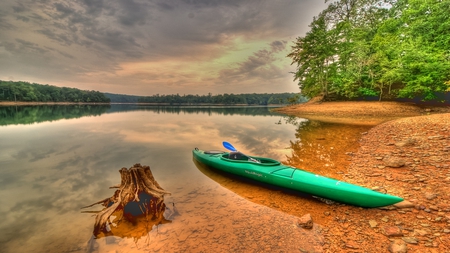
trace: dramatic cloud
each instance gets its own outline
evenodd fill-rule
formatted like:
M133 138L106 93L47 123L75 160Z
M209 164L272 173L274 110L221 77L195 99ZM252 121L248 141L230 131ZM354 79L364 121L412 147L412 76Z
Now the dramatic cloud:
M177 93L184 94L198 94L234 92L275 92L298 91L297 85L292 81L290 61L286 56L294 39L305 34L313 17L326 7L324 2L315 0L262 1L258 0L152 0L51 0L43 1L27 0L19 1L8 0L0 2L0 80L18 80L118 93L144 95Z

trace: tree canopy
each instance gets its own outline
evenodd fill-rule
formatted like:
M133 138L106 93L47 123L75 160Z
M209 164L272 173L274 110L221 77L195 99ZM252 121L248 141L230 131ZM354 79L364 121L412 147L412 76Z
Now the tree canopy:
M104 94L98 91L91 91L76 89L77 88L59 87L25 82L1 81L0 79L0 101L12 101L35 102L74 102L97 103L108 103L111 101Z
M140 97L138 100L139 103L164 103L172 105L183 104L197 105L200 104L213 104L236 105L240 104L245 105L251 105L290 104L306 102L306 98L295 93L259 94L254 93L252 94L226 94L213 95L210 93L207 95L182 95L177 94L173 95L161 95L157 94L152 96Z
M297 81L303 95L313 97L321 94L327 97L332 93L344 99L351 99L376 96L378 99L417 98L424 100L443 100L446 93L450 92L450 0L326 0L328 7L314 18L306 35L295 40L291 52L288 56L297 67L294 78Z

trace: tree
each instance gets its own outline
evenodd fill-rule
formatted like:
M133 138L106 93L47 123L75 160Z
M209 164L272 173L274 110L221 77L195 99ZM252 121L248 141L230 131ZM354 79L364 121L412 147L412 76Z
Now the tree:
M312 97L321 93L326 97L331 92L335 92L346 98L352 98L372 96L378 96L380 100L384 98L417 97L427 100L435 98L437 94L447 90L450 77L450 21L449 17L450 9L450 1L434 0L326 0L329 4L327 9L314 18L310 26L311 30L303 37L297 38L291 52L288 56L298 65L293 80L297 80L302 94Z
M403 24L400 30L400 34L403 38L401 42L402 48L401 56L402 70L402 77L404 85L399 91L399 96L411 98L419 96L425 100L430 100L436 97L435 93L444 92L447 88L446 81L450 80L450 22L449 18L450 8L450 1L432 0L413 0L405 1L399 1L398 7L402 8L402 14L400 18Z
M307 33L305 37L300 37L296 40L291 52L288 57L292 58L292 64L297 63L297 71L294 80L297 80L303 95L313 97L321 93L327 96L329 89L329 73L335 71L335 66L333 65L335 58L335 34L331 31L327 30L328 25L326 11L319 14L319 17L315 17L310 26L311 27L311 31Z

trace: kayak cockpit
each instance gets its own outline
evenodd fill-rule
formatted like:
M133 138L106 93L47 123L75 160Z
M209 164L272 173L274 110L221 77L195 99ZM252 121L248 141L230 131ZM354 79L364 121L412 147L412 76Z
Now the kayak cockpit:
M280 165L280 162L273 159L261 157L253 157L245 155L239 152L233 152L229 153L224 153L221 155L221 159L227 161L231 162L246 163L251 163L256 165L267 166L273 166Z

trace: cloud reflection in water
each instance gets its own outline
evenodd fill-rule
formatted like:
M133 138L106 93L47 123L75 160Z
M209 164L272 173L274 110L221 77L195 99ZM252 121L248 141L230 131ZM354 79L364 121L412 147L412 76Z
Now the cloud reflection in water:
M8 125L0 128L1 143L0 150L8 151L0 161L0 198L2 202L0 212L3 221L0 225L0 231L8 231L0 237L0 244L4 245L5 252L60 252L69 248L84 247L91 234L94 219L91 215L81 214L79 208L111 195L113 191L109 187L118 184L120 180L119 169L138 163L149 165L157 181L167 190L184 188L182 192L194 187L191 182L210 184L214 184L193 165L191 151L194 147L223 150L222 141L227 140L246 153L283 159L285 154L281 152L293 137L295 126L289 124L279 125L274 124L278 118L268 112L267 108L250 110L232 109L226 110L221 108L216 111L203 109L177 110L170 111L150 108L142 108L121 113L105 113L96 117L85 117L22 125ZM182 194L172 198L183 198Z

